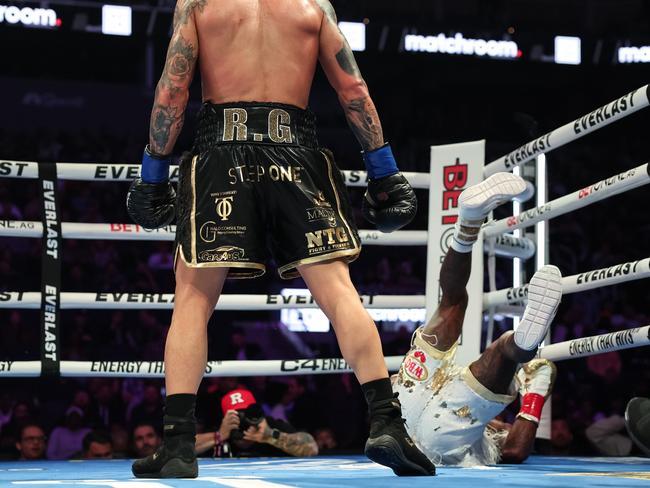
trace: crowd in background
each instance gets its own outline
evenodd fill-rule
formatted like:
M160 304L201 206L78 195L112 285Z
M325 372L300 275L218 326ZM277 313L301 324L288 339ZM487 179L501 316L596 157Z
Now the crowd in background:
M54 459L139 456L156 443L162 422L163 381L135 379L1 379L0 384L0 458L42 457ZM202 430L217 429L221 421L220 400L225 391L241 385L251 389L268 414L313 434L322 452L360 452L366 435L366 406L352 374L271 378L208 378L201 385L197 415ZM595 454L600 452L585 433L594 423L622 414L627 400L634 396L650 396L650 358L643 348L561 362L553 398L553 438L539 446L540 451L558 454ZM634 192L554 220L550 225L550 261L568 275L643 258L643 250L650 249L647 212ZM128 292L171 292L173 288L173 244L95 240L64 240L63 291ZM64 310L61 322L63 360L161 360L170 311ZM209 331L209 359L263 359L301 357L341 357L332 333L289 333L279 319L279 312L219 312L212 318ZM88 130L76 132L48 130L16 131L0 128L2 158L20 160L88 162L138 162L142 148L141 139L111 131ZM552 328L554 342L650 324L647 287L638 282L566 296ZM603 143L595 138L575 149L559 151L549 158L551 199L640 164L633 158L641 152L639 140L615 132L614 143ZM403 248L367 246L351 272L361 294L423 294L426 275L426 251L423 247ZM124 206L126 183L58 182L62 222L129 222ZM0 291L34 291L40 289L40 239L2 238L0 242ZM38 360L40 350L39 311L0 309L0 360ZM0 180L0 220L41 220L41 201L35 181ZM283 288L305 288L301 280L280 281L271 264L266 275L258 280L229 282L224 293L276 293ZM401 138L395 144L402 169L427 171L426 149L432 140ZM407 352L414 324L378 323L387 356ZM360 168L357 148L337 143L336 130L325 125L323 142L335 148L341 168ZM411 229L426 229L427 192L418 192L421 210ZM510 265L500 260L497 288L510 286ZM358 210L363 191L351 188L352 203ZM507 319L497 323L500 334L512 324ZM506 419L512 419L516 405L504 414ZM359 228L369 227L357 213Z

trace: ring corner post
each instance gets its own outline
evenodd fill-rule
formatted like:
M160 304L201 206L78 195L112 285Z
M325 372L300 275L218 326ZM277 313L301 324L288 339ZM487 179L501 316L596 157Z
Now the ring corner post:
M428 230L426 281L426 302L427 308L426 321L430 319L440 300L441 292L438 278L443 259L449 248L458 214L458 200L461 192L466 188L483 180L483 172L485 157L485 140L437 146L431 146L430 171L431 181L429 195ZM462 335L459 344L457 358L459 365L466 365L478 357L480 350L482 323L483 265L483 249L482 236L473 249L471 277L467 286L469 298Z

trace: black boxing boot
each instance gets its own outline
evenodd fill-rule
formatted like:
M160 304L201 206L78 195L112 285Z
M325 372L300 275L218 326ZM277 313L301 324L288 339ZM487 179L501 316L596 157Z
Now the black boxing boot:
M436 474L435 466L416 446L406 431L397 394L393 394L389 378L367 382L362 387L369 405L370 423L370 434L365 446L365 455L371 460L377 463L391 468L397 476L432 476Z
M134 461L132 471L135 477L140 478L196 478L198 474L198 464L195 451L196 421L194 414L196 395L185 394L167 396L164 421L163 443L152 456Z

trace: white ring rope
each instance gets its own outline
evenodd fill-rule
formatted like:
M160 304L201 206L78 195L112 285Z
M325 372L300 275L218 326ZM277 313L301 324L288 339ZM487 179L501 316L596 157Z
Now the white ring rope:
M650 278L650 257L639 260L620 264L609 267L562 277L562 295L569 294L645 278ZM528 284L518 287L513 287L483 294L483 310L493 306L508 305L516 304L527 298Z
M549 345L542 348L539 352L539 356L553 361L559 361L594 355L602 353L650 345L650 326L628 329L600 335L581 338Z
M497 255L526 259L535 254L535 244L529 239L503 234L509 230L520 229L574 210L625 191L650 183L648 163L516 216L490 223L483 228L484 236L498 238L493 250ZM542 136L484 166L484 177L515 167L635 112L649 105L649 85L640 88ZM209 361L204 376L261 376L340 373L353 371L343 359L301 359L297 360L233 361ZM555 361L650 344L650 326L544 346L538 355ZM60 309L173 309L173 294L147 293L92 293L60 292ZM63 238L164 241L174 240L175 226L150 231L133 224L90 224L63 222L61 229ZM70 377L113 376L164 377L164 363L136 361L60 361L60 375ZM582 291L650 276L650 257L642 260L562 278L563 293ZM139 176L140 164L61 163L56 163L57 179L83 181L129 181ZM216 310L277 310L288 307L317 308L310 296L270 295L222 295ZM360 236L364 244L393 245L423 245L427 243L427 231L402 231L391 234L362 230ZM518 287L483 294L484 308L497 307L505 313L518 313L527 294L526 286ZM425 308L425 296L366 295L359 297L366 308ZM41 292L0 292L0 308L41 309ZM42 237L43 229L41 222L0 220L0 236L25 237ZM39 162L0 160L4 172L0 177L36 179L39 175ZM41 376L41 361L0 361L0 376ZM367 173L362 171L342 171L346 186L361 187L367 184ZM415 189L430 189L430 173L403 173ZM396 371L402 362L402 356L385 357L389 371ZM170 179L178 179L178 166L171 166Z
M488 238L506 232L531 226L541 221L551 219L610 197L650 183L650 176L648 163L642 165L598 182L569 194L551 201L543 205L503 219L486 224L483 229L484 237Z
M288 375L323 374L349 373L353 371L343 359L304 359L241 361L209 361L206 368L205 377L283 376ZM650 345L650 325L601 335L576 339L546 346L539 351L538 356L555 361L561 361L608 352ZM60 372L62 377L123 377L162 378L164 374L164 363L160 361L69 361L63 360L60 364ZM0 377L37 377L41 375L41 361L0 361ZM403 356L387 356L385 360L388 370L392 372L399 370Z
M172 225L152 230L145 229L136 224L108 223L85 223L61 222L62 237L68 239L94 239L136 241L175 241L176 226ZM406 231L399 231L387 234L376 230L358 230L363 245L404 246L423 246L427 244L428 236L427 231L410 230ZM528 259L535 254L535 243L531 239L523 237L515 237L509 234L502 234L497 237L495 244L495 252L498 256L514 258ZM43 229L42 223L37 221L26 221L0 220L0 237L13 237L36 238L42 237ZM483 247L487 249L488 245L487 240Z
M649 105L649 85L645 85L589 113L521 146L513 151L491 162L484 167L484 178L497 172L504 171L510 171L515 167L530 161L540 154L547 153L568 143L578 139L615 121L627 116Z
M173 309L174 294L157 293L119 293L61 292L61 309ZM640 260L582 273L562 278L563 295L650 277L650 257ZM270 294L265 295L225 294L220 299L215 310L277 310L288 307L317 308L316 304L310 296L290 294L286 295ZM425 295L361 295L361 300L366 308L426 308ZM517 304L526 299L528 287L524 286L483 293L483 309L496 306ZM41 305L41 292L0 292L0 308L39 309Z
M136 241L175 241L176 225L171 225L158 229L148 230L136 224L110 223L84 223L62 222L62 237L68 239L94 239ZM406 245L426 245L427 239L427 231L399 231L387 234L376 230L358 230L363 245L376 245L399 246ZM37 221L12 221L0 220L0 236L41 238L43 230L42 223Z
M344 359L337 358L321 359L259 360L215 361L208 361L204 377L286 376L291 375L352 373L351 369ZM127 377L160 378L164 377L164 361L71 361L61 360L60 365L60 375L64 377ZM41 361L0 361L0 377L36 377L41 375ZM384 358L389 371L398 371L403 357L394 356Z
M113 163L78 163L56 162L57 178L61 180L88 181L130 181L140 176L141 164ZM0 164L7 170L0 177L38 179L38 163L30 161L0 160ZM359 187L366 187L368 180L366 171L348 170L341 170L346 186ZM430 189L430 174L419 172L401 172L414 189ZM171 165L169 171L170 178L175 182L178 178L178 165Z
M164 310L173 309L174 294L152 293L123 293L61 292L60 297L60 309L127 310L141 310L145 309ZM223 294L220 298L215 310L239 311L264 310L280 310L284 308L319 308L311 296L292 294ZM425 295L360 295L361 303L367 308L425 308ZM0 292L0 308L29 309L41 309L41 292Z

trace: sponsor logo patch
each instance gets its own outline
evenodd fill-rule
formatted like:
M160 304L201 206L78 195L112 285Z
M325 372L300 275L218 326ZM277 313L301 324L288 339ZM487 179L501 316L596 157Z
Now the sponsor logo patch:
M424 363L426 360L425 354L421 351L416 351L411 355L409 355L405 358L403 366L404 373L415 381L425 381L428 377L428 371Z
M217 262L240 261L244 261L245 252L243 248L232 246L222 246L215 249L201 251L198 256L199 260L206 262Z

